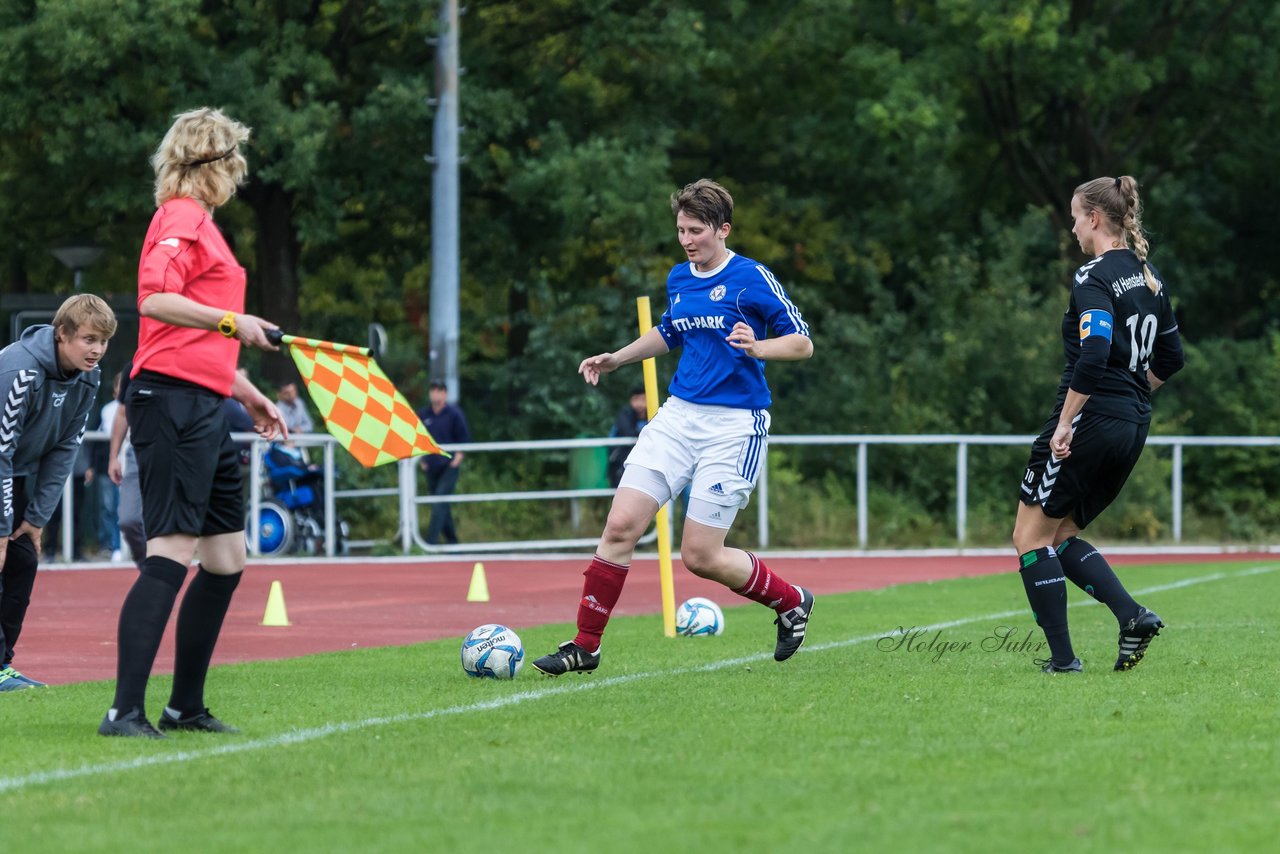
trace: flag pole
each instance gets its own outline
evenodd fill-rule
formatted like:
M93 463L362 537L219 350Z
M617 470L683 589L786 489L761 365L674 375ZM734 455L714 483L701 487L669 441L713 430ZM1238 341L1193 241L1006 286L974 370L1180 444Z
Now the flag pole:
M665 637L675 637L675 617L671 527L669 521L670 508L675 496L672 501L659 508L656 517L656 525L659 561L659 569L663 616L663 629ZM643 360L642 366L647 407L647 418L652 421L658 410L658 391L655 359L651 357ZM640 337L652 328L649 296L642 296L637 299L637 306Z

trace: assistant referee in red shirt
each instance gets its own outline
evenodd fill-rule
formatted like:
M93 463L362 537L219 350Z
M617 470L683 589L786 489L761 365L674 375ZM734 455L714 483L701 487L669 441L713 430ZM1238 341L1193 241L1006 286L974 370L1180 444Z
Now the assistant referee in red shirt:
M239 457L223 415L222 400L229 395L245 405L261 437L288 436L284 421L272 402L236 371L240 344L275 351L265 334L276 325L244 313L246 276L214 222L212 213L231 198L248 173L241 149L251 130L214 109L202 108L178 115L151 160L155 173L156 211L142 247L139 274L139 345L133 362L127 414L140 475L147 554L138 578L125 599L119 620L117 685L114 701L98 729L101 735L164 738L163 730L237 732L211 714L204 700L205 679L221 626L245 564L244 511ZM202 559L179 608L172 694L155 728L145 714L145 689L166 624L197 548Z

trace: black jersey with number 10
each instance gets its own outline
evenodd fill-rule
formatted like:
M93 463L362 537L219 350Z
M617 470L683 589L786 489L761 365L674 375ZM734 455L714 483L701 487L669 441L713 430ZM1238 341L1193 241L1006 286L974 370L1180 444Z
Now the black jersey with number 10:
M1154 266L1147 264L1160 287L1157 293L1152 293L1143 274L1142 263L1131 249L1115 249L1098 256L1078 269L1074 276L1070 302L1062 324L1066 363L1059 389L1058 402L1060 408L1068 390L1086 337L1100 335L1110 341L1106 367L1083 411L1141 423L1150 422L1150 388L1147 373L1153 354L1165 348L1180 347L1178 328L1163 280Z

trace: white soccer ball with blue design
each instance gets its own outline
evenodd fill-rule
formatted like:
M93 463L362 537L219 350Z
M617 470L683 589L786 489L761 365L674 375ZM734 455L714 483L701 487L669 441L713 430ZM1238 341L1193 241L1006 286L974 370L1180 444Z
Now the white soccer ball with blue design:
M687 600L678 607L676 614L676 630L679 635L692 637L713 636L722 635L724 628L724 616L719 606L709 599L702 597L695 597Z
M514 679L523 664L524 652L522 642L516 633L507 627L495 624L487 624L476 628L464 638L461 648L461 664L468 676L480 678Z

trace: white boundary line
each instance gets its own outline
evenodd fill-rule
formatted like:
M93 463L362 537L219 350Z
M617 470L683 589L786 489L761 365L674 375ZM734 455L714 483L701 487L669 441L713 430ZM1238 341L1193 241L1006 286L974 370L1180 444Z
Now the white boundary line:
M18 791L35 786L150 767L269 749L314 741L334 735L385 726L503 708L538 699L605 688L645 679L714 671L769 659L772 654L767 652L737 658L717 661L698 666L617 676L571 685L558 685L540 690L524 691L482 702L390 716L327 724L320 727L296 730L265 738L224 743L216 747L137 757L129 760L101 763L0 778L0 793ZM1223 580L1266 574L1280 570L1280 566L1256 566L1236 572L1219 572L1134 591L1134 595L1140 596ZM923 632L927 632L1027 614L1025 608L916 627ZM815 653L879 640L887 635L883 632L803 647L800 653ZM1069 608L1099 604L1092 600L1083 600L1069 604Z

